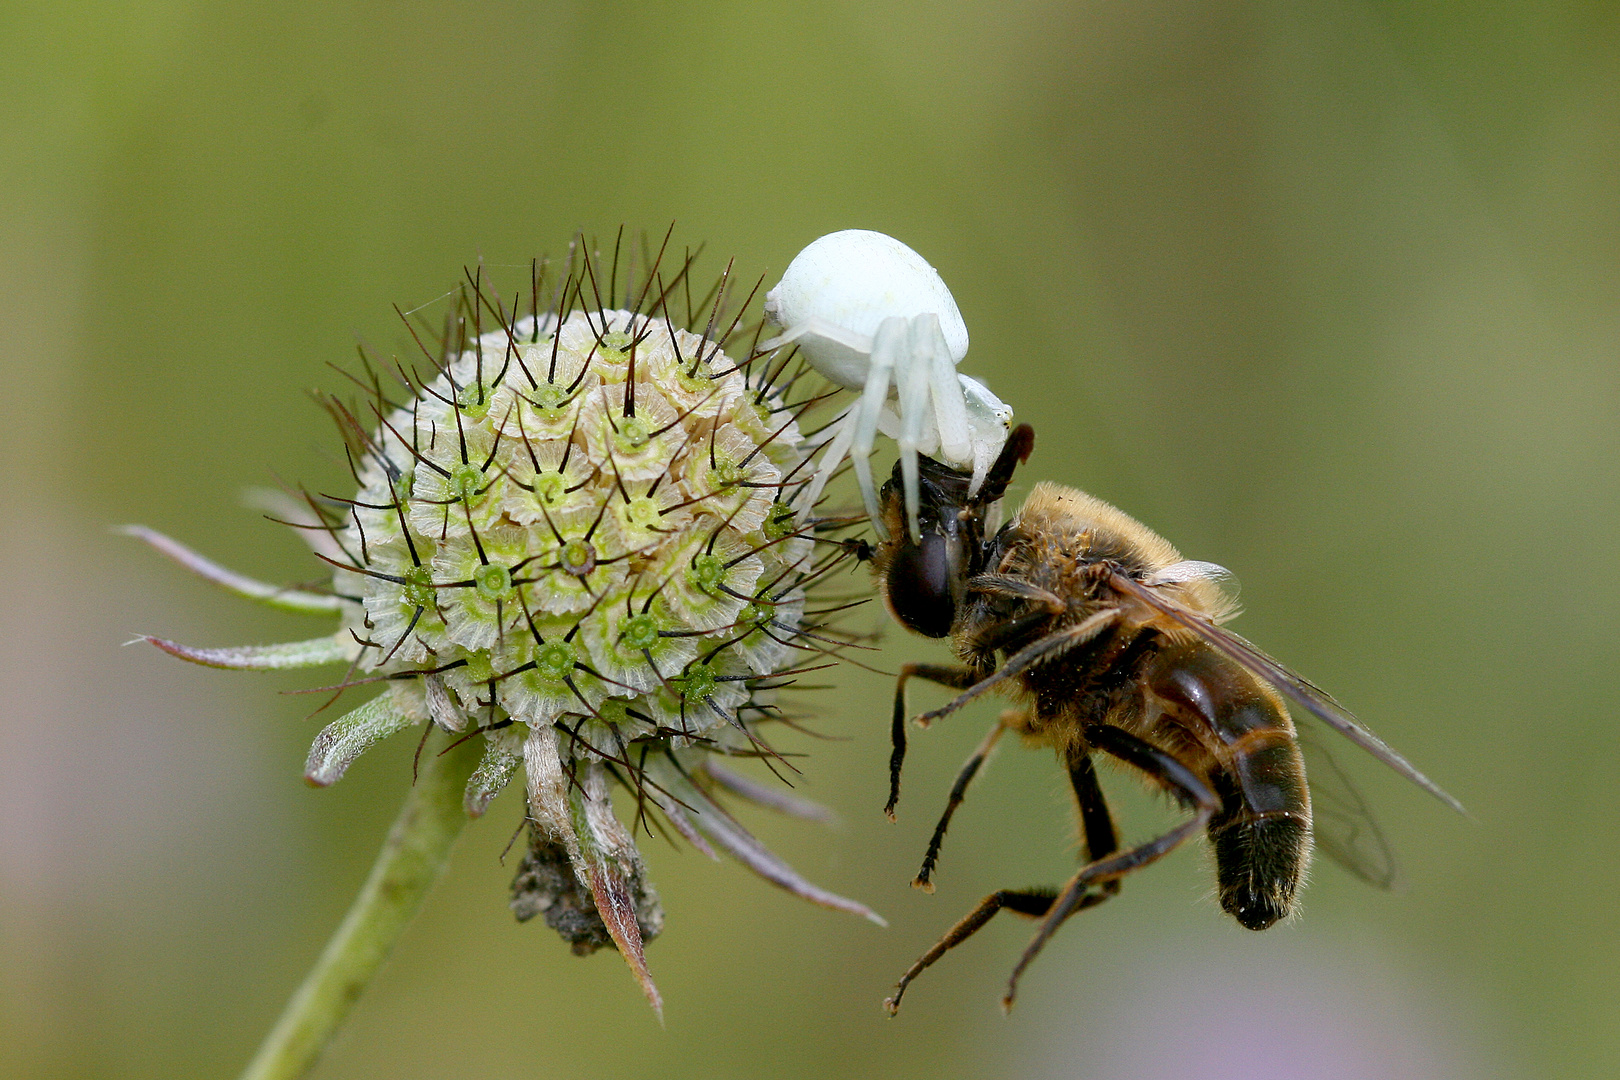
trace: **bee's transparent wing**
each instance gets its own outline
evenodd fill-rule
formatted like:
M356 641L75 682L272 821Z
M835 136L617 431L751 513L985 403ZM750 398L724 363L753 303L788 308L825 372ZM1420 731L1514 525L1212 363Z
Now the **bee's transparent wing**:
M1398 883L1399 873L1393 850L1370 811L1363 795L1329 751L1318 727L1308 720L1298 727L1298 740L1306 756L1308 784L1311 792L1313 836L1316 849L1365 882L1383 889L1391 889Z
M1241 637L1210 622L1195 612L1159 593L1152 587L1117 572L1109 580L1119 592L1131 596L1183 628L1195 634L1212 648L1270 685L1300 707L1362 748L1457 812L1467 814L1461 804L1360 723L1327 693L1291 671Z

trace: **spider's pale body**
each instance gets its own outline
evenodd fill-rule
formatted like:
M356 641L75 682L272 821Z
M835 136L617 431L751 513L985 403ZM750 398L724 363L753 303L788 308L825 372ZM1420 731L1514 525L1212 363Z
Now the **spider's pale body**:
M1012 412L981 383L955 371L968 349L968 332L957 305L938 273L917 252L884 233L848 229L821 237L798 254L766 300L766 315L783 328L783 333L760 346L767 350L796 342L812 368L836 384L863 392L861 398L824 432L828 447L801 504L808 507L846 455L852 459L863 499L875 527L882 528L869 458L878 432L894 437L899 447L910 532L917 535L918 455L927 455L972 473L975 490L1006 441Z

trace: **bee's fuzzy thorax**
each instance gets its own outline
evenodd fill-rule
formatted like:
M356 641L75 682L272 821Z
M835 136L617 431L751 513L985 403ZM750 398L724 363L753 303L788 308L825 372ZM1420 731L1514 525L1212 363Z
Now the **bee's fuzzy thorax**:
M1109 561L1134 578L1148 579L1183 561L1178 549L1155 531L1111 504L1081 490L1048 481L1037 482L1012 524L1021 535L1038 539L1047 551L1031 562L1050 561L1054 553L1077 565ZM1161 587L1181 603L1217 623L1236 615L1239 605L1215 580L1194 576ZM1180 632L1169 626L1163 628L1178 637Z
M1181 560L1181 555L1171 543L1115 506L1077 489L1042 480L1036 484L1012 523L1026 535L1048 537L1055 543L1072 545L1077 555L1087 561L1111 559L1121 562L1128 570L1150 574Z

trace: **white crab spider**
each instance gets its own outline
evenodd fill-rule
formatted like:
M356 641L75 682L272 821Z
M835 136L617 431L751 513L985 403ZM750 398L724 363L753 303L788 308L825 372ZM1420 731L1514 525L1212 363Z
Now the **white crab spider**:
M1012 411L979 382L954 370L968 350L968 332L954 300L938 273L915 251L884 233L848 229L823 236L799 252L765 300L765 314L785 332L759 345L765 351L796 342L811 367L837 385L862 391L862 397L821 433L820 440L829 444L816 473L797 500L805 514L845 456L851 457L867 512L880 536L884 533L869 459L879 431L895 439L899 447L909 531L918 538L918 454L926 454L972 474L970 491L976 491L1007 438Z

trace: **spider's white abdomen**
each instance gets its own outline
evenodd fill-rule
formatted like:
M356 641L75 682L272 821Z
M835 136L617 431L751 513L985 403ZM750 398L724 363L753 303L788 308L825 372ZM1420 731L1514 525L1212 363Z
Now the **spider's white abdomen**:
M859 390L866 384L872 338L883 319L896 316L907 319L930 313L938 315L952 363L959 363L969 349L968 331L955 301L937 271L913 249L888 235L868 230L846 230L822 236L796 255L778 285L766 295L765 313L780 326L791 327L812 323L843 330L852 340L842 342L820 333L800 340L801 349L810 355L820 373L842 386Z
M927 455L972 474L970 490L976 490L1006 439L1011 411L982 385L955 370L969 347L966 323L940 276L917 252L890 236L866 230L847 230L823 236L802 250L766 298L765 315L784 329L780 335L759 343L761 353L795 344L810 367L837 385L861 391L861 399L826 427L825 450L815 475L796 503L801 521L845 456L850 459L867 512L879 537L885 536L870 462L874 437L881 431L897 441L909 531L919 537L919 456Z

